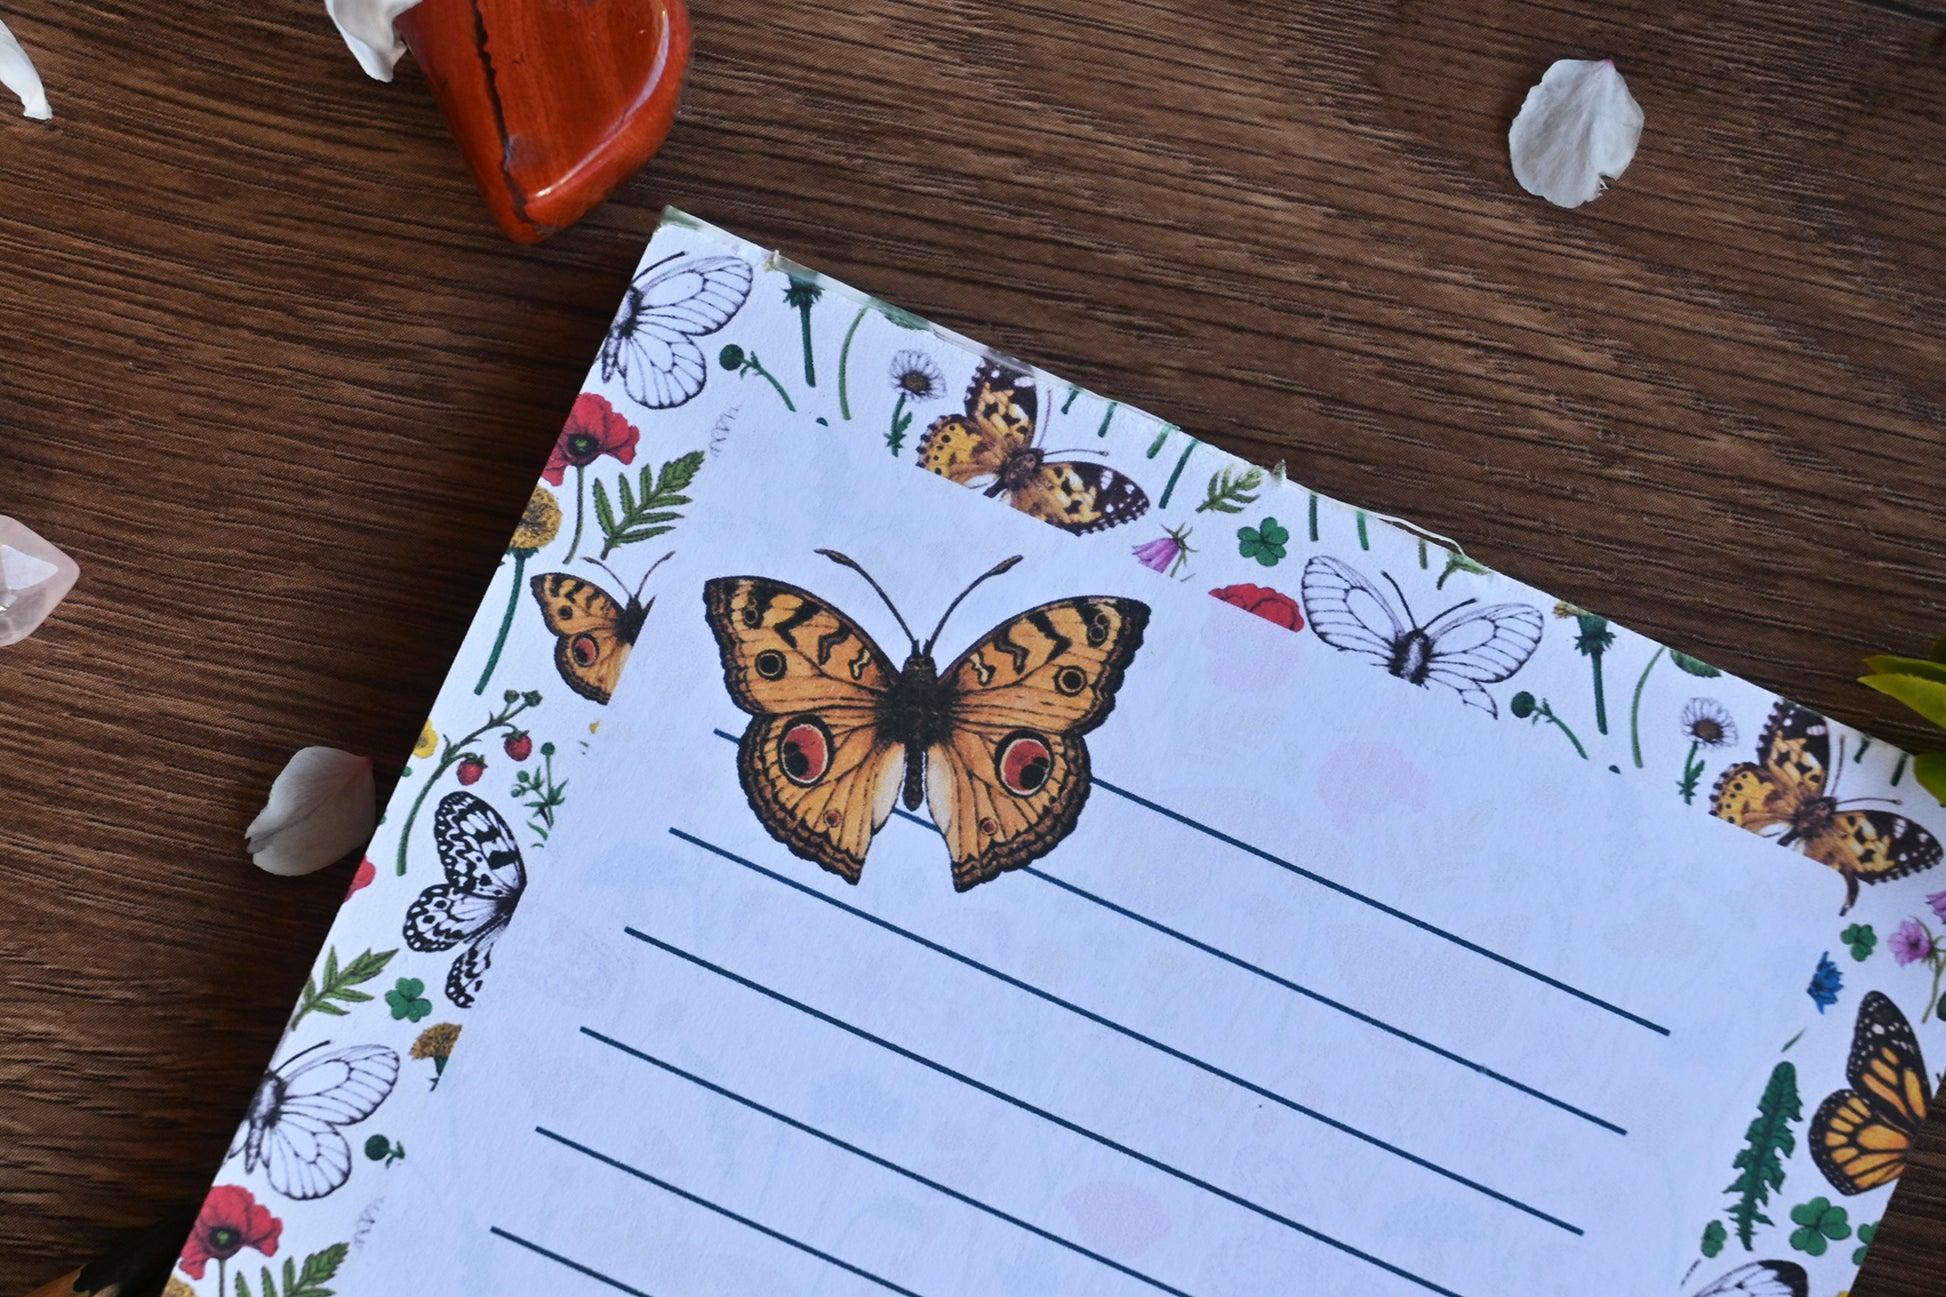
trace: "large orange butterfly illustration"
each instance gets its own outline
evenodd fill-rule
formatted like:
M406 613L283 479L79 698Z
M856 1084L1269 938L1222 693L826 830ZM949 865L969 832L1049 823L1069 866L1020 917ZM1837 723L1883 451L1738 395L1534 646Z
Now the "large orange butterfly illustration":
M940 674L930 653L948 617L972 589L1021 561L1011 557L982 575L948 605L932 635L921 645L880 585L854 561L831 550L817 552L859 573L884 600L912 647L900 669L853 620L804 589L756 576L723 577L706 583L706 618L718 642L727 687L735 703L753 717L739 744L738 770L748 801L767 830L790 850L856 884L873 836L899 801L916 811L923 795L950 852L955 890L962 891L1045 856L1073 830L1090 790L1090 760L1083 737L1107 718L1150 615L1146 604L1115 597L1069 597L1028 610L992 629Z
M1875 883L1921 871L1939 863L1944 853L1938 838L1917 823L1889 811L1855 809L1858 803L1842 803L1834 796L1839 770L1831 767L1829 729L1826 719L1785 700L1774 707L1759 743L1756 763L1735 763L1724 770L1712 793L1712 812L1720 818L1776 840L1838 871L1845 878L1846 894L1841 915L1857 901L1860 882Z
M591 581L563 572L535 575L529 584L548 628L556 637L555 662L562 679L575 692L598 703L608 704L654 600L642 603L639 595L649 576L674 553L655 561L624 604ZM616 574L598 563L612 578Z
M1039 394L1031 373L992 361L976 371L965 398L966 414L945 416L933 422L918 445L919 466L965 485L983 487L986 495L1003 497L1015 508L1071 532L1086 533L1131 521L1149 509L1149 498L1132 479L1100 463L1049 460L1045 451L1035 444Z
M1809 1139L1814 1160L1831 1184L1846 1195L1859 1194L1891 1182L1901 1175L1910 1149L1927 1115L1932 1087L1916 1037L1905 1015L1884 995L1873 990L1862 998L1847 1067L1848 1088L1826 1097L1812 1119Z

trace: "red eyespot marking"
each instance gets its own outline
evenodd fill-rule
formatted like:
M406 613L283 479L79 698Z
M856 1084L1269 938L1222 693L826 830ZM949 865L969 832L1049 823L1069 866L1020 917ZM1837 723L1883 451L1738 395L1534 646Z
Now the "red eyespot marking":
M806 716L789 723L779 741L779 760L787 777L801 786L812 786L821 780L829 769L833 745L828 729L814 717Z
M977 827L982 835L991 836L997 832L998 825L991 817L979 819Z
M584 668L591 667L599 656L599 647L595 639L591 634L584 632L574 636L569 643L569 652L575 663Z
M823 816L823 822L827 827L835 829L842 824L843 816L839 811L832 809L826 811Z
M995 755L996 773L1001 783L1015 796L1028 796L1040 790L1051 773L1052 755L1048 744L1041 736L1030 731L1020 730L1008 735L997 746Z

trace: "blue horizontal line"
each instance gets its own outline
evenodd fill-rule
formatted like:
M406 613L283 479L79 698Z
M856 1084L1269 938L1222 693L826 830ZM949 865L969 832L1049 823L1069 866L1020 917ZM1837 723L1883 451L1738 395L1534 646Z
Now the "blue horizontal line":
M875 1284L906 1297L921 1297L917 1293L705 1198L543 1127L536 1126L536 1133L665 1191Z
M1097 776L1092 776L1092 784L1133 803L1362 904L1665 1037L1671 1035L1670 1029L1459 935L1309 869L1303 867ZM895 812L903 817L937 832L936 826L930 821L903 811ZM738 737L720 729L712 730L716 736L735 743Z
M490 1233L568 1268L634 1297L652 1297L648 1293L624 1283L610 1276L518 1236L497 1226L490 1226Z
M1619 1135L1628 1134L1623 1127L1357 1009L1229 953L1029 865L1020 872L1081 898L1270 982L1384 1032L1468 1068L1488 1078Z
M1444 1297L1462 1297L1458 1293L1269 1208L954 1069L629 926L623 930L633 938L804 1015L1004 1103L1288 1229Z
M1336 881L1298 865L1096 776L1093 780L1094 785L1174 821L1392 917L1663 1036L1670 1036L1669 1029L1486 947L1387 904Z
M581 1033L695 1085L906 1178L1164 1292L1180 1297L1191 1297L1186 1292L965 1193L909 1169L668 1062L584 1026Z
M1585 1231L1562 1219L1253 1082L1024 981L771 870L672 826L670 834L789 888L1062 1009L1356 1139L1578 1236Z

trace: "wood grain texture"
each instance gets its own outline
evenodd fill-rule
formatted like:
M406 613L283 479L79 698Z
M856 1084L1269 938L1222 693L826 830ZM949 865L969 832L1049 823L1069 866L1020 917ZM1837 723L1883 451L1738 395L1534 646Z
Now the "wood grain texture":
M1917 652L1946 626L1946 165L1946 27L1899 9L1791 0L1248 4L1164 0L695 2L696 49L682 120L652 168L576 229L532 250L495 232L416 72L385 88L365 81L314 3L13 0L5 18L36 56L59 116L50 126L0 119L0 504L78 557L83 582L47 629L0 656L0 1294L42 1282L115 1233L201 1194L348 879L344 869L292 882L252 871L240 835L286 755L313 741L373 754L395 776L662 203L669 202L1258 459L1282 459L1309 486L1459 537L1478 558L1896 741L1921 741L1891 703L1851 683L1867 651ZM1505 165L1504 129L1524 90L1556 56L1615 54L1649 117L1641 154L1616 191L1576 213L1520 194ZM1919 1297L1946 1265L1946 1133L1936 1122L1854 1297Z

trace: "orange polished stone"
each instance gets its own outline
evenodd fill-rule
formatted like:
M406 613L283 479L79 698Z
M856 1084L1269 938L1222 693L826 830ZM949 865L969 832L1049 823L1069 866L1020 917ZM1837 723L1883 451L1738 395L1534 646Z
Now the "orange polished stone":
M518 242L537 242L578 220L651 157L671 130L690 51L691 31L684 0L426 0L400 17L397 26L428 81L494 219Z

